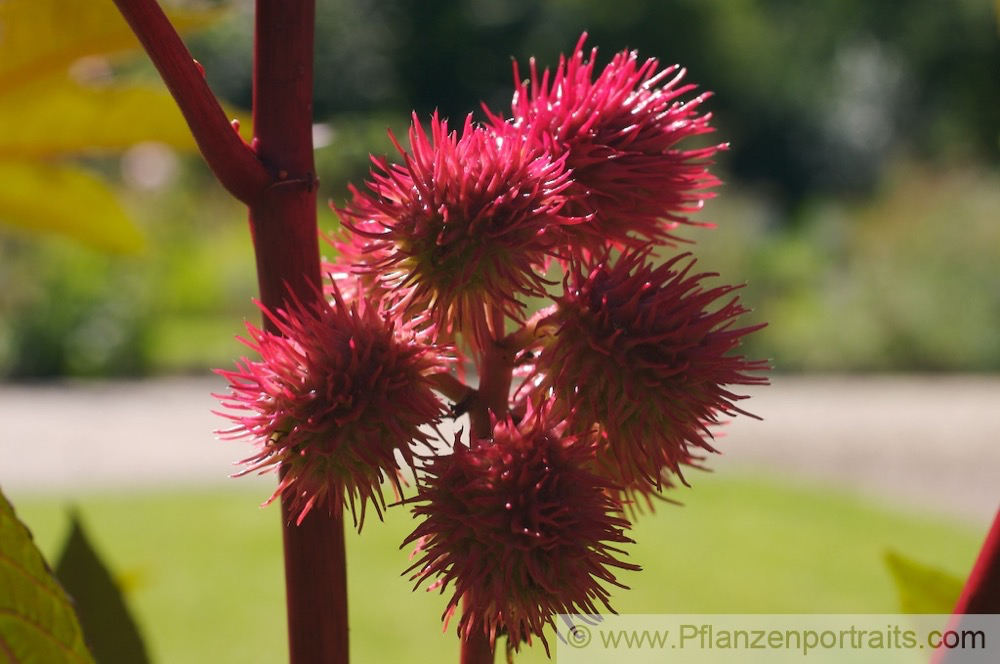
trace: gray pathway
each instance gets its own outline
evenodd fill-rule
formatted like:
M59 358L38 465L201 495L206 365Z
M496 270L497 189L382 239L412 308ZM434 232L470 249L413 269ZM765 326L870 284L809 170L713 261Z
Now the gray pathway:
M812 378L776 376L771 387L756 389L746 406L765 420L736 419L717 443L724 456L710 461L718 472L766 472L808 483L822 483L893 505L922 509L984 527L1000 505L1000 377L928 377ZM210 395L224 386L218 378L23 386L0 385L0 485L10 497L41 493L71 495L99 490L216 485L245 481L274 482L271 478L232 480L233 462L250 453L246 444L216 440L213 431L226 423L210 411L218 405Z

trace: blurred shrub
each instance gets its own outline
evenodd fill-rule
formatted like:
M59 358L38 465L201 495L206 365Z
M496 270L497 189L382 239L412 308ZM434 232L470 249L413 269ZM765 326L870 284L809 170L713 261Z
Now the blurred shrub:
M130 191L124 198L144 227L150 244L145 254L137 257L110 256L64 241L29 237L8 230L0 236L0 378L29 379L62 377L135 376L153 372L202 371L229 363L242 349L233 337L243 332L242 321L259 315L252 303L256 285L251 244L243 210L217 187L196 158L188 158L181 180L156 191Z
M61 244L32 245L12 238L0 243L3 266L0 283L4 295L0 308L0 374L14 379L70 376L137 375L146 372L150 360L146 346L150 321L146 315L148 295L133 262Z
M328 230L337 223L325 200L342 204L350 181L362 187L370 165L368 154L396 156L385 130L404 136L412 107L424 118L436 108L458 120L484 99L497 111L510 103L510 55L525 65L530 54L549 67L588 28L603 60L622 47L690 67L692 81L717 94L707 105L716 115L720 139L734 143L722 165L728 185L705 212L721 229L692 232L701 266L749 283L742 296L770 326L749 338L748 354L773 358L777 370L1000 371L1000 232L996 108L1000 107L1000 80L994 71L1000 46L989 4L975 0L868 3L858 0L671 0L662 2L586 0L340 0L318 3L316 115L325 125L315 160L321 181L320 225ZM198 159L188 159L175 182L150 191L126 190L126 202L148 231L149 252L139 259L109 259L74 247L0 234L0 376L129 375L150 371L186 371L226 365L243 350L231 337L242 332L242 318L256 319L253 255L242 209L221 192ZM190 43L215 89L238 104L249 105L252 2L235 0L232 17Z
M850 202L827 198L815 200L803 214L806 219L798 228L786 229L776 220L780 213L751 191L729 191L708 206L707 216L718 222L720 229L697 232L697 249L701 265L748 282L742 296L755 308L754 319L769 321L768 327L749 337L747 352L773 358L776 369L787 371L1000 371L1000 227L994 222L1000 205L1000 175L995 171L958 167L936 171L911 165L896 168L872 200Z
M340 207L349 196L348 183L362 188L372 166L370 155L387 156L390 161L397 161L398 153L388 137L387 130L391 130L405 144L410 120L406 113L343 113L332 117L323 126L315 155L316 168L320 181L319 197L321 205L319 219L321 226L328 227L336 223L335 216L326 205L331 201Z
M481 99L497 112L508 108L512 82L510 57L517 58L526 77L528 58L535 55L542 66L553 66L586 29L603 63L618 49L633 48L666 64L680 63L691 70L690 80L717 94L707 106L715 112L720 138L733 144L727 159L734 178L768 188L783 207L792 211L820 191L869 193L877 188L883 169L901 149L929 158L964 158L998 163L996 110L1000 105L1000 80L994 67L1000 55L992 4L981 0L881 2L858 0L661 0L434 0L340 0L317 5L316 118L324 121L342 114L378 112L403 117L413 108L424 118L435 109L457 120L478 109ZM246 108L250 102L251 2L236 0L234 19L198 36L192 46L215 88Z

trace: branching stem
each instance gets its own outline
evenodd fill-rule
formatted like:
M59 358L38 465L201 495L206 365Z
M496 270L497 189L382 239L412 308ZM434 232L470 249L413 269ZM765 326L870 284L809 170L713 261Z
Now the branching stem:
M475 388L471 388L452 374L447 372L440 372L429 377L436 390L455 403L467 403L471 406L470 399L476 395L477 391Z
M155 0L114 0L117 6L140 40L178 104L205 159L223 186L249 207L250 227L254 241L261 303L271 311L284 307L290 293L304 304L322 296L316 216L316 184L312 140L313 45L315 22L315 0L256 0L253 105L255 139L250 147L239 137L205 81L204 76ZM296 527L288 496L282 496L282 508L290 657L291 664L346 664L348 660L346 569L343 521L339 495L333 495L333 510L313 509ZM265 327L277 333L272 321L265 319Z
M246 144L234 129L204 78L204 74L155 0L113 0L119 10L137 36L177 103L207 163L221 184L238 200L250 205L275 179L260 162L251 147Z
M516 330L504 338L503 343L504 347L514 351L519 351L527 348L545 334L544 328L548 320L556 310L556 304L538 311Z

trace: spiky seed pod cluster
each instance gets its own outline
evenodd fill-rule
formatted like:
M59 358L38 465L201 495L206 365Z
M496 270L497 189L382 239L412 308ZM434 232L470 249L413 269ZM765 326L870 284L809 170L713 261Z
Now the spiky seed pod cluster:
M767 380L751 374L767 366L732 353L742 337L760 326L738 327L734 321L747 311L734 294L734 286L704 287L703 281L716 275L691 272L695 262L685 253L659 265L652 265L646 251L627 252L614 261L608 253L576 266L567 279L565 291L545 325L550 329L537 360L532 399L541 400L556 399L556 409L566 417L569 428L577 433L599 430L598 464L628 492L648 493L660 490L665 473L683 477L680 471L703 451L713 452L709 425L717 423L721 414L745 413L734 404L741 398L725 386L759 384Z
M610 610L607 585L621 586L611 569L637 570L638 566L620 561L617 545L632 542L624 533L628 526L609 481L591 472L592 447L553 428L548 412L529 413L519 426L509 419L495 422L491 439L473 441L469 447L456 442L453 455L437 457L428 465L414 513L424 519L405 543L419 542L414 578L421 582L437 577L430 588L453 588L445 615L450 615L465 598L458 631L464 637L477 632L486 634L491 644L504 631L515 648L536 636L543 639L542 630L557 613L598 613L598 605Z
M704 200L712 196L708 190L720 183L708 170L715 153L726 145L685 149L678 145L687 139L714 131L709 123L711 116L699 110L708 94L687 98L697 86L682 83L686 71L675 66L661 69L657 59L639 60L636 51L621 51L595 76L596 48L586 60L583 47L585 33L570 58L562 57L556 70L539 73L534 59L530 63L530 81L522 81L515 61L515 88L511 119L492 115L493 126L509 123L531 130L533 138L553 155L565 157L574 184L567 192L570 197L569 210L589 221L573 228L576 244L587 250L601 251L609 242L619 246L641 246L649 242L669 242L678 223L689 223L689 215L700 209Z
M638 568L622 561L620 546L630 542L622 504L657 495L713 449L711 427L723 417L743 412L729 386L765 383L755 373L768 367L735 354L741 338L759 327L736 324L746 310L729 286L710 287L686 254L656 265L651 247L669 244L718 182L708 169L720 145L688 149L681 143L713 130L682 70L621 51L600 71L580 39L575 52L552 72L531 65L529 82L516 81L511 118L491 114L485 127L466 119L459 132L435 114L425 131L414 115L406 148L390 134L403 163L377 157L366 190L355 189L339 215L345 229L329 239L339 256L326 266L331 302L266 313L277 333L250 328L249 346L262 356L227 373L232 393L223 403L237 412L229 437L253 439L260 447L244 472L282 467L277 495L291 497L300 519L317 505L384 508L381 484L398 483L396 457L415 469L419 494L407 501L421 521L406 542L418 542L413 580L450 593L445 616L461 609L458 631L467 641L506 635L515 647L538 636L556 613L609 611L609 586L620 585L614 572ZM452 454L416 460L411 445L431 442L425 430L445 413L434 388L456 401L455 412L472 408L478 439L456 442ZM546 272L553 260L567 270L563 293L548 311L525 322L525 298L549 297ZM467 387L437 343L468 349L481 372L479 390ZM506 399L514 368L528 373L509 414Z
M340 247L354 264L354 269L374 281L374 288L391 302L394 313L405 318L428 311L432 322L441 336L465 330L477 344L491 337L487 312L497 307L509 317L519 320L523 306L520 297L545 295L544 275L549 257L558 247L561 226L575 221L562 215L563 191L570 183L562 160L532 148L517 129L507 126L494 130L477 126L468 117L461 132L449 132L447 121L432 117L429 137L414 116L408 150L395 143L405 163L393 166L378 158L368 194L353 188L353 198L339 214L354 235L368 241L361 251L344 242Z
M222 433L225 438L250 439L258 444L258 452L242 462L248 467L239 474L283 468L281 481L269 503L285 492L292 497L291 508L300 522L313 507L336 511L348 504L360 528L369 502L380 515L386 504L380 487L387 480L399 491L397 455L411 467L414 453L410 445L432 442L424 427L437 422L444 413L444 406L432 388L431 375L448 367L448 356L435 347L427 344L403 324L384 317L376 307L361 299L347 305L336 291L334 301L305 305L295 299L286 310L264 311L277 333L262 330L248 323L249 339L241 340L261 357L257 360L242 359L235 371L217 371L229 381L229 395L218 395L235 425Z

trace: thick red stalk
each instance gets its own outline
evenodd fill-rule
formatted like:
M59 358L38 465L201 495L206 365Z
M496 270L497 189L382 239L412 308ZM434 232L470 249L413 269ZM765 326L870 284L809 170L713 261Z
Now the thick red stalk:
M281 307L290 290L304 303L319 297L321 282L316 214L316 180L313 157L312 134L313 44L315 0L257 0L255 26L253 114L254 133L253 147L259 160L272 175L273 180L250 207L250 223L255 243L261 300L269 308Z
M479 631L475 631L468 639L463 639L461 643L460 660L460 664L492 664L495 660L494 650L485 634Z
M262 302L271 309L281 306L289 290L305 303L319 296L321 281L316 213L316 185L312 141L313 46L315 19L315 0L256 0L254 64L254 148L260 161L277 178L250 207L250 221L256 251L258 278ZM349 658L343 512L312 509L297 527L292 517L289 496L282 496L283 534L290 657L292 664L346 664Z
M315 20L315 0L257 0L254 75L254 143L248 147L232 127L204 80L203 75L155 0L115 0L117 6L141 41L181 109L205 159L223 186L250 208L250 228L254 239L261 302L271 310L283 307L290 291L304 303L321 296L321 280L316 214L316 184L312 140L313 45ZM348 656L346 565L342 514L315 509L296 527L287 502L282 500L290 656L292 664L346 664ZM264 324L275 331L269 320Z

